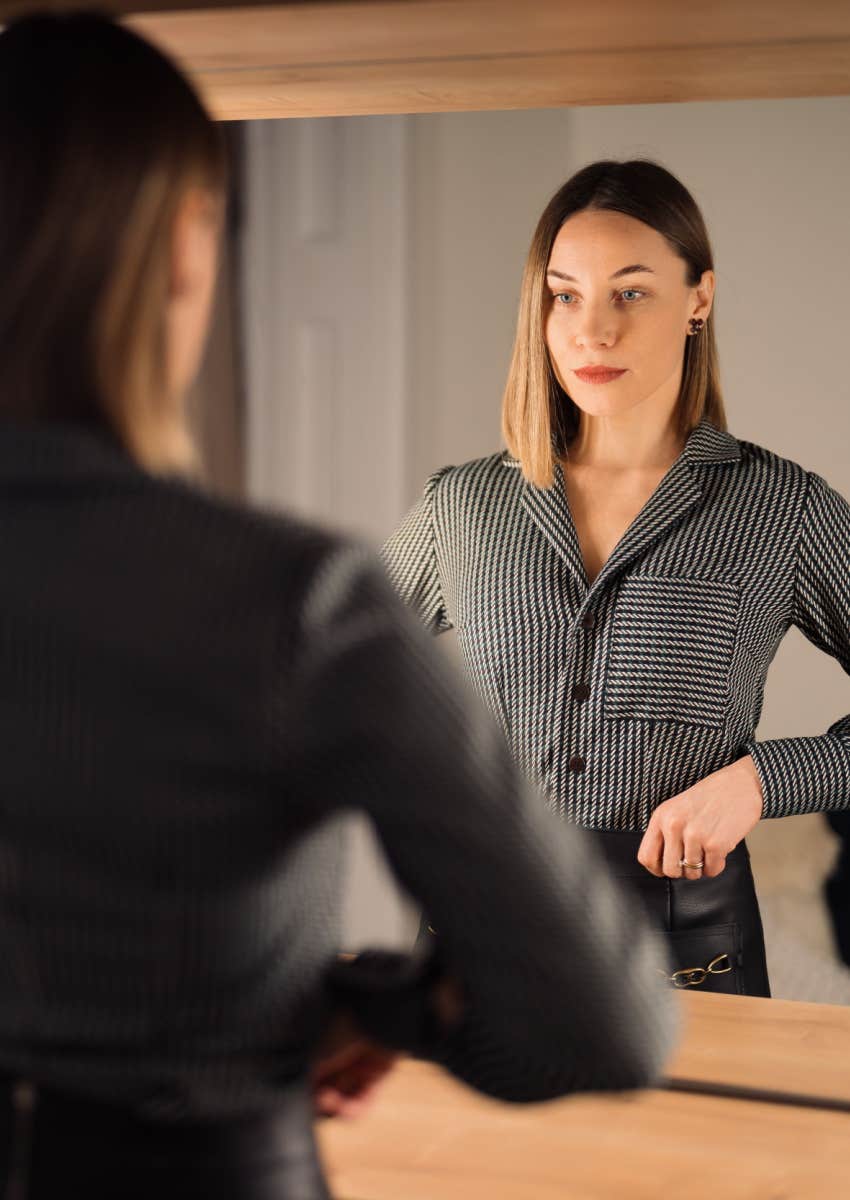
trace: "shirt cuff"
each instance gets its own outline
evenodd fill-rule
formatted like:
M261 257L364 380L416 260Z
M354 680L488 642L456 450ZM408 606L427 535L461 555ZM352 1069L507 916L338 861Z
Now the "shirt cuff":
M760 742L752 741L745 744L745 750L752 757L761 783L763 795L763 817L769 818L850 807L850 749L843 738L828 733L820 736L777 739Z

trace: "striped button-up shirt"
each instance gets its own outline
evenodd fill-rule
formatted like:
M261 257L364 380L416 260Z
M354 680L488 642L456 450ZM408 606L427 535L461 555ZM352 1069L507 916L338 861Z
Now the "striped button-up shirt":
M431 474L422 496L381 551L391 580L433 633L455 627L465 665L477 689L500 723L519 762L563 816L588 827L641 830L660 803L749 752L763 784L764 817L850 807L850 715L841 717L821 735L755 741L768 668L790 624L850 671L850 505L817 474L703 421L689 436L683 450L616 546L597 578L589 585L559 466L553 486L542 490L525 481L517 460L503 452Z

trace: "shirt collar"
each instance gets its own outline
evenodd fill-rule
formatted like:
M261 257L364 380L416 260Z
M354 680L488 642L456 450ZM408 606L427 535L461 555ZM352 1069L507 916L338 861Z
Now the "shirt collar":
M731 433L719 429L704 418L692 431L686 441L683 451L683 456L692 462L711 463L738 461L741 457L740 443Z
M143 470L108 431L81 424L61 421L19 423L3 420L0 424L0 485L23 483L89 480L93 478L129 479L145 477Z

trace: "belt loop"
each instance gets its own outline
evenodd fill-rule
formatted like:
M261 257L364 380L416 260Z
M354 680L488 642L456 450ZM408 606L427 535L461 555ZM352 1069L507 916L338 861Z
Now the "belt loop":
M673 925L673 880L669 877L665 877L666 891L666 910L667 931L672 933Z
M13 1114L9 1169L3 1196L3 1200L27 1200L29 1189L29 1180L33 1145L34 1119L38 1098L38 1089L34 1082L24 1079L14 1080L10 1090Z

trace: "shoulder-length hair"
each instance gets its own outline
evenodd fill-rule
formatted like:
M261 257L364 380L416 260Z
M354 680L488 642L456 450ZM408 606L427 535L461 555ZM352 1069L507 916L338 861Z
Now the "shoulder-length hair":
M168 58L136 34L100 15L74 14L23 17L0 34L0 358L0 417L14 420L83 422L110 432L146 468L157 471L192 469L197 459L183 416L182 398L171 394L167 378L165 329L173 222L188 187L199 186L223 196L227 171L222 137L190 84Z
M550 200L536 227L525 265L514 348L503 399L502 431L510 453L519 460L525 477L539 488L553 485L555 460L567 454L567 446L578 429L580 410L560 384L553 369L545 339L546 272L556 235L569 217L583 210L611 210L633 217L661 233L687 266L687 286L696 286L705 270L713 268L713 254L704 220L690 192L667 170L651 160L639 159L627 161L603 160L588 165L572 176ZM680 432L685 436L704 418L725 431L726 427L714 330L714 307L699 335L685 337L683 373L677 404Z

